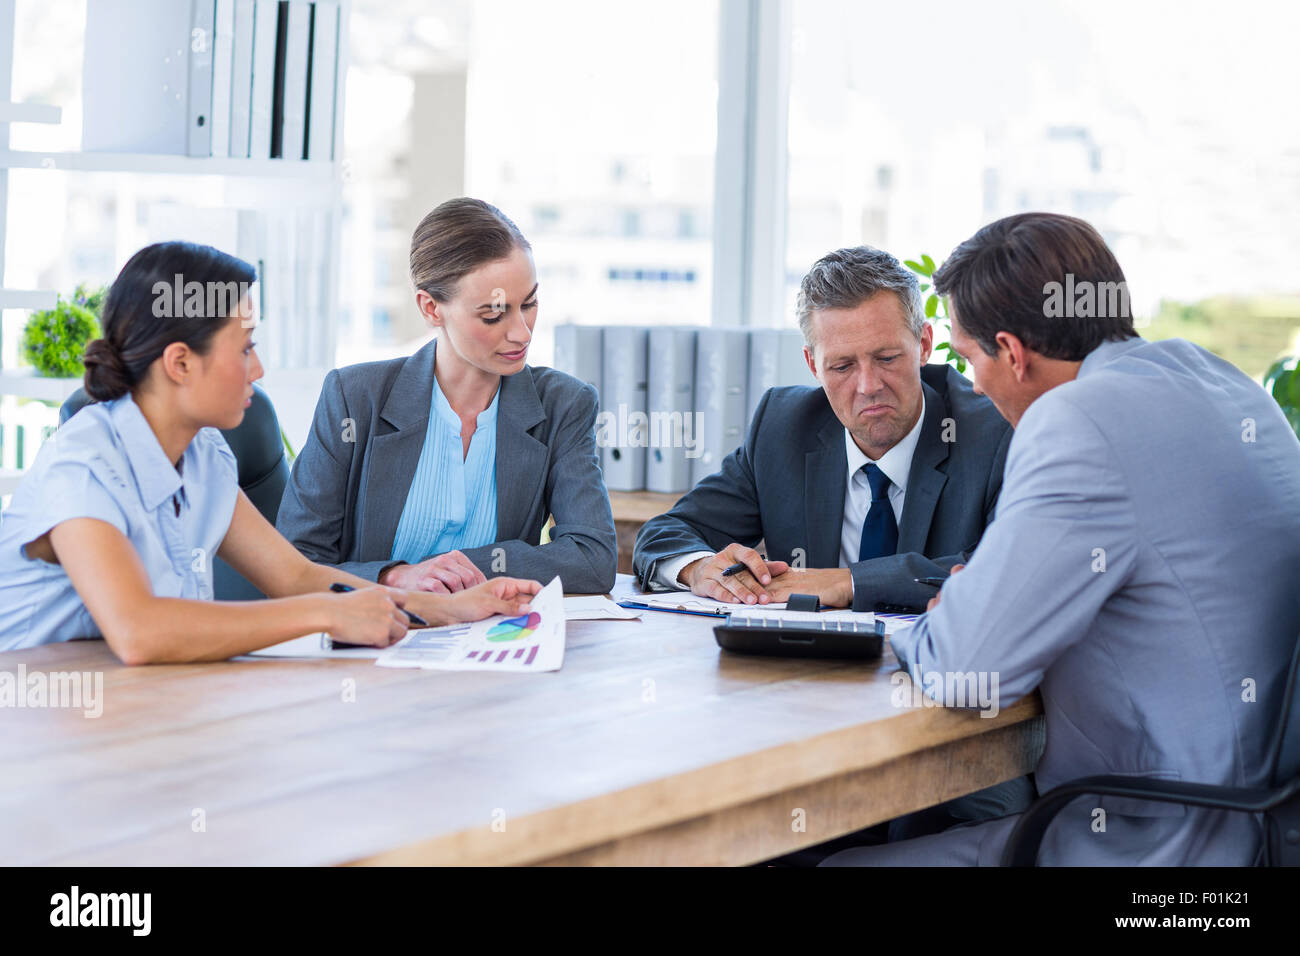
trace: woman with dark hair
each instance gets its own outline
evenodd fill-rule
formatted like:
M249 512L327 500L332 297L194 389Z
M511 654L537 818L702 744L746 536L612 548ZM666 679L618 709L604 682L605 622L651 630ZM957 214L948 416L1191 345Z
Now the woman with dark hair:
M595 388L559 371L525 364L538 311L538 284L530 246L518 229L499 209L479 200L462 198L446 201L428 214L414 231L410 259L417 309L439 335L412 356L333 370L325 379L311 434L296 462L277 518L278 529L309 558L387 585L423 591L455 592L501 573L548 581L557 574L568 592L602 593L614 586L617 538L597 458L594 431L598 399ZM539 540L549 516L555 517L548 544Z
M46 442L15 494L0 526L0 649L14 649L83 637L102 637L126 664L224 659L318 630L350 642L384 647L406 634L408 609L437 624L522 611L538 584L505 579L449 597L390 589L306 560L266 521L238 487L235 460L219 430L239 425L262 369L252 343L254 270L246 263L207 246L162 242L135 253L114 282L104 305L103 335L85 349L85 390L98 402L81 409ZM254 602L213 602L211 561L217 554L272 599ZM333 583L352 585L351 593L329 593Z

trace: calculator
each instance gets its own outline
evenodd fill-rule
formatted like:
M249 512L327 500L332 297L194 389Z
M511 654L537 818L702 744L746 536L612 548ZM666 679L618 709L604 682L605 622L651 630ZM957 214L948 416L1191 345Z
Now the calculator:
M713 629L718 647L733 652L772 656L855 659L881 658L887 622L872 615L849 612L810 612L754 609L734 611Z

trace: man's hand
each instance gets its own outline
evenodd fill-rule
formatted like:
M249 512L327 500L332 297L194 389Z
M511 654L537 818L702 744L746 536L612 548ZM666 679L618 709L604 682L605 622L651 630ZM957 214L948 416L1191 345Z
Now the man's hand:
M926 609L927 613L939 605L942 588L939 593L933 598L928 601ZM964 564L955 564L951 569L950 576L954 575L964 568Z
M678 580L689 587L694 594L727 603L765 604L775 600L765 588L775 576L784 574L790 567L783 561L767 561L755 550L733 542L710 558L702 558L688 565L679 573ZM723 576L722 571L735 563L743 563L748 569L729 576Z
M774 578L768 590L773 602L786 602L791 594L810 594L818 596L821 604L833 607L850 607L853 601L853 585L851 571L846 568L830 568L826 569L790 569Z
M413 565L401 564L387 569L379 583L402 590L450 593L467 589L483 583L487 580L484 574L470 562L462 552L453 550Z

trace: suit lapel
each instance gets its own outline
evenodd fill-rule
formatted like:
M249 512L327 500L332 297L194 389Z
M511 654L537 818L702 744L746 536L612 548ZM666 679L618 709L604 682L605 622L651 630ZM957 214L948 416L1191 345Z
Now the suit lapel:
M947 481L947 474L937 468L949 457L949 443L942 441L943 420L948 417L947 405L937 391L923 381L922 386L925 399L924 419L913 458L907 484L902 517L899 528L898 553L924 553L934 512L940 495Z
M377 434L371 439L363 501L359 507L363 516L360 553L363 560L381 560L390 556L397 528L423 447L431 408L437 338L406 360L387 397L379 418L394 430Z
M805 526L808 534L806 564L810 568L838 568L845 494L847 461L844 443L844 428L827 404L827 419L817 434L817 446L805 454L804 489Z
M522 371L502 379L498 405L496 463L497 507L497 541L524 538L528 532L527 523L546 484L547 445L530 434L530 430L547 419L533 381L531 368L525 367Z

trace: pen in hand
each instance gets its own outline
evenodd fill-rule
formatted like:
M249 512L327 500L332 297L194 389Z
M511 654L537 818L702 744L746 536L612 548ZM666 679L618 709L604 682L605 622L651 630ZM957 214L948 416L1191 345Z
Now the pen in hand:
M914 578L915 583L923 584L938 588L942 587L949 577L946 576L931 576L925 577Z
M430 626L427 621L418 615L403 608L402 610L406 613L411 623L418 627L426 627ZM355 590L352 586L337 582L330 586L331 591L337 593L347 593Z

